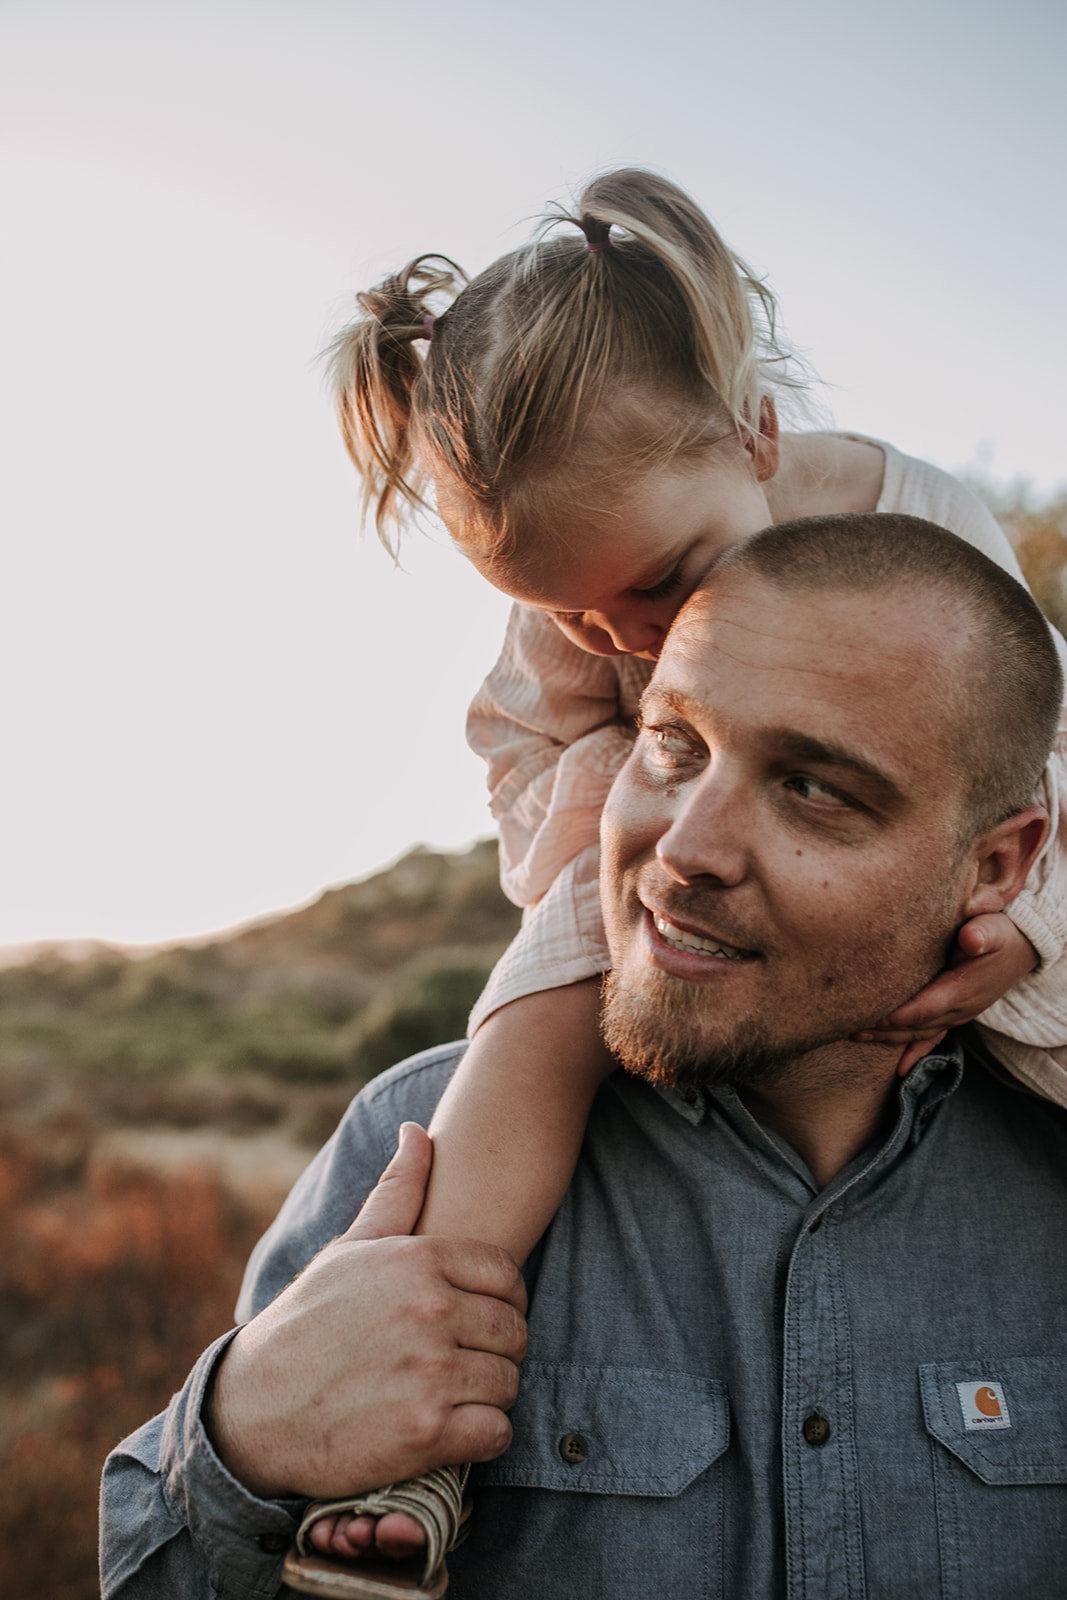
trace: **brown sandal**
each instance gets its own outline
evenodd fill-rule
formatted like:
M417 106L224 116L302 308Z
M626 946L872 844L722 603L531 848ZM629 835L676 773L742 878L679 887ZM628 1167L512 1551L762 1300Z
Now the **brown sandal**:
M464 1517L464 1493L470 1468L438 1468L416 1479L402 1481L356 1497L308 1504L295 1544L284 1562L283 1581L292 1589L329 1600L439 1600L448 1588L448 1575L444 1556L466 1537L468 1518ZM322 1517L342 1512L379 1517L391 1512L404 1512L416 1521L426 1534L426 1555L407 1561L349 1561L317 1554L308 1541L309 1528Z

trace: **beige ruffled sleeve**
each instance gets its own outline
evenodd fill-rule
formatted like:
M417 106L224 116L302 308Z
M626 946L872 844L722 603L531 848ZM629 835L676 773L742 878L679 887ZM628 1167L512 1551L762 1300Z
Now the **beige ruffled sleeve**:
M600 815L610 786L629 752L636 698L651 672L649 663L591 655L574 646L544 614L517 605L513 610L501 657L471 706L467 727L469 744L487 761L491 808L500 828L501 883L509 898L526 909L522 928L496 968L470 1019L471 1034L497 1008L524 995L569 984L604 971L610 965L601 918L598 883Z

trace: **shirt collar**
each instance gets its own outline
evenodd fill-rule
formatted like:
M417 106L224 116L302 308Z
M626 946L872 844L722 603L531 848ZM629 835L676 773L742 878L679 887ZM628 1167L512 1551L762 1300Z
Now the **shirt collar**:
M937 1107L954 1092L962 1078L964 1054L963 1044L958 1033L950 1032L939 1046L920 1059L901 1082L899 1089L901 1110L911 1110L911 1141L916 1143L930 1122ZM734 1104L736 1092L727 1086L721 1091L690 1087L684 1089L657 1085L656 1092L674 1111L692 1125L700 1125L708 1114L712 1100L721 1092Z

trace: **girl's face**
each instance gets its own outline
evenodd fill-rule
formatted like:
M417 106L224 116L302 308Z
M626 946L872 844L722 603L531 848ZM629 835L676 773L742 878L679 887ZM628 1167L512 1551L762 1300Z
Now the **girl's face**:
M565 635L586 652L601 655L632 654L656 660L674 617L722 551L773 521L762 483L773 475L778 453L762 438L751 451L739 444L714 448L700 465L655 470L593 510L579 510L550 530L540 549L524 552L521 564L492 563L463 538L463 519L446 494L440 511L455 541L490 582L520 602L546 612Z

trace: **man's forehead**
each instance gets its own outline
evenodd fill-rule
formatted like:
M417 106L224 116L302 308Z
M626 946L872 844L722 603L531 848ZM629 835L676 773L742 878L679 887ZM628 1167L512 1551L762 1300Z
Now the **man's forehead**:
M684 676L691 685L733 675L736 671L793 673L805 677L812 695L822 689L832 698L844 682L852 694L868 695L874 705L883 697L914 693L917 702L926 698L932 672L955 679L963 670L969 630L946 616L941 598L924 595L909 584L868 591L828 589L792 591L747 570L729 568L712 574L684 605L664 645L657 677ZM915 672L921 658L923 672Z
M820 743L900 784L905 769L941 765L937 750L951 739L942 669L955 659L955 649L940 647L936 627L894 596L807 593L796 597L746 572L730 572L692 597L669 635L647 692L646 707L665 704L696 723L775 736L781 744Z

